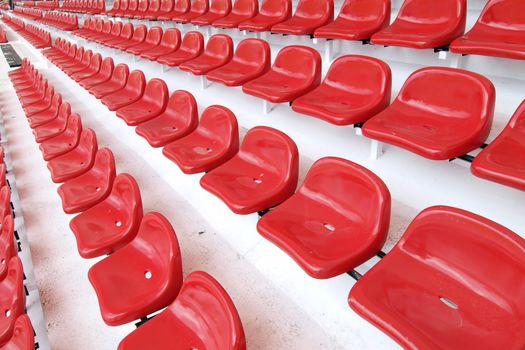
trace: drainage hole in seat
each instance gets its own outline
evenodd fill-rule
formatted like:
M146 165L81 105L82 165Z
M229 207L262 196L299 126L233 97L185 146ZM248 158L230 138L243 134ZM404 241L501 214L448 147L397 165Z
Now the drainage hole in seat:
M4 313L7 318L9 318L11 315L11 311L10 309L6 309Z
M96 192L98 192L102 189L99 187L97 187L95 188Z
M122 226L122 222L120 221L116 221L115 224L116 227L121 227Z
M261 179L255 178L252 180L257 184L261 184L263 181Z
M439 297L440 301L444 303L447 306L453 309L458 309L458 305L453 302L449 299L444 297Z
M335 231L335 226L332 225L327 223L324 223L323 225L327 230L332 232Z
M5 263L5 259L2 259L0 262L3 266Z
M144 273L144 277L149 280L150 279L152 278L152 274L151 271L145 271Z

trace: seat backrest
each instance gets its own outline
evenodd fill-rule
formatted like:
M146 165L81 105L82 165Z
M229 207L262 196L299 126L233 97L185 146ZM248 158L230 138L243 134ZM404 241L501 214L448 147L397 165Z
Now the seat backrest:
M97 21L96 19L94 31L99 32L103 31L102 30L104 21L102 19L98 19Z
M212 105L204 110L201 116L200 122L196 131L201 134L206 136L208 138L212 138L217 141L221 145L230 145L227 151L233 147L236 149L238 148L238 123L236 118L232 111L223 106L217 105Z
M120 35L121 38L129 39L133 37L134 31L134 27L132 23L130 22L123 24L123 26Z
M206 45L205 52L206 55L211 56L217 58L222 58L227 59L233 57L233 41L230 36L222 34L216 34L211 36Z
M115 66L112 74L111 81L114 82L118 82L123 86L124 86L128 79L129 73L129 68L126 64L120 63Z
M520 131L525 132L525 101L524 99L513 115L508 125L511 128L519 129Z
M466 0L445 0L437 1L415 0L405 0L399 11L395 21L401 20L413 24L442 25L440 26L452 27L456 26L460 23L463 23L463 31L464 31L466 19Z
M116 21L118 22L114 22L114 23L111 30L110 35L114 37L118 37L120 34L122 30L123 26L122 22Z
M235 0L234 5L233 3L232 13L237 15L248 16L254 16L258 13L259 7L259 5L258 0Z
M524 32L525 30L525 19L524 15L525 11L525 2L518 0L489 0L486 4L479 17L478 22L485 25L504 30L510 30Z
M74 45L70 45L68 51L67 56L72 58L76 56L77 48L76 44L72 44Z
M139 187L135 179L130 175L126 173L121 173L116 176L113 182L113 185L110 196L113 203L118 203L117 205L129 213L135 218L140 218L142 215L142 201ZM130 225L136 220L128 220Z
M320 81L321 75L321 58L318 52L310 47L302 46L286 46L278 54L272 66L272 70L290 77L304 81L307 85L315 81Z
M145 89L144 88L143 100L149 102L155 102L158 106L162 106L163 109L167 104L169 96L169 91L167 85L162 79L154 78L147 82Z
M297 182L298 172L298 152L296 144L292 139L282 132L273 128L261 126L257 126L249 130L245 136L240 148L238 156L249 162L253 162L262 167L269 172L284 180L288 179Z
M139 2L138 1L137 11L140 12L146 12L148 10L149 2L148 0L138 0Z
M78 49L78 46L76 52L75 61L76 61L80 62L82 59L84 55L84 49L85 51L84 47L79 47Z
M58 112L59 111L60 111L62 103L62 99L61 94L57 93L53 95L51 99L50 109ZM70 105L66 103L67 107L68 106ZM69 115L69 112L68 112L66 116ZM63 107L66 108L66 106Z
M208 0L192 0L190 10L191 13L199 14L203 14L207 12L209 7L209 5Z
M295 17L307 19L315 19L327 22L333 19L334 13L334 5L333 0L300 0L295 11L294 16Z
M98 148L96 134L92 129L88 128L89 129L83 129L80 136L79 142L76 149L83 154L88 154L90 155L89 159L94 159L96 153ZM72 117L76 115L80 118L77 113L72 113L71 116Z
M125 87L126 93L130 93L134 96L141 96L144 91L146 84L146 82L144 74L141 70L134 70L129 74L127 82Z
M173 0L160 0L160 8L161 12L169 12L173 10L174 2Z
M90 61L89 66L92 69L97 70L100 68L102 60L102 56L98 53L94 54L96 55L93 55Z
M98 0L96 6L96 8L99 10L103 10L101 11L105 10L105 0Z
M93 55L93 52L90 50L86 50L88 51L85 51L81 62L83 66L88 66L90 62Z
M209 8L209 12L216 14L222 14L224 15L228 14L231 10L231 0L211 0L210 6Z
M260 14L273 17L282 17L287 18L291 17L292 13L292 0L263 0L259 12Z
M120 6L119 13L125 13L129 6L129 0L121 0Z
M99 76L101 76L105 77L109 79L113 73L114 65L113 59L111 57L107 57L102 61L101 66L99 72Z
M66 128L63 132L62 135L66 135L71 137L72 139L79 140L83 129L82 124L82 122L79 115L75 113L72 113L68 119Z
M130 39L133 41L137 42L141 42L145 40L147 33L148 30L146 25L139 25L135 27L133 35L134 36Z
M113 2L113 6L111 10L110 11L116 10L120 9L121 0L116 0Z
M127 9L126 13L131 13L137 10L138 6L138 1L140 0L129 0L128 8Z
M109 148L104 147L104 148L99 149L95 156L95 160L92 168L90 171L97 174L93 176L95 176L99 179L101 183L108 186L112 186L113 183L116 176L116 168L114 156L112 152ZM99 191L106 192L107 188L104 188Z
M271 63L271 50L269 45L267 41L253 38L241 40L237 46L233 60L240 63L244 65L256 66L261 67L266 67L265 70L269 70Z
M183 90L175 90L171 95L168 101L166 109L164 112L165 115L169 115L172 119L176 120L180 123L182 128L188 128L192 130L196 128L198 124L198 109L196 101L194 97L190 92Z
M148 11L152 13L154 13L158 12L160 8L161 0L151 0L149 4L149 8Z
M14 235L14 224L13 219L11 215L8 214L1 218L2 222L0 233L0 280L2 280L7 272L7 266L11 258L17 255L17 249L15 248Z
M148 44L155 44L155 45L159 44L161 40L163 35L163 31L161 27L157 26L155 26L150 28L147 34L147 36L145 40Z
M113 22L109 20L105 21L104 21L103 27L102 29L102 33L107 34L109 34L111 31Z
M176 300L165 311L172 313L172 317L181 320L191 333L194 339L186 332L185 337L191 345L210 344L211 349L246 350L246 344L244 332L240 318L233 302L226 291L213 277L202 271L195 271L188 275ZM182 320L192 320L188 322Z
M180 45L180 50L182 50L192 52L196 52L201 51L204 46L204 38L202 34L198 31L190 31L185 34L182 40L181 47Z
M169 48L176 49L180 46L181 42L181 35L180 31L176 28L169 28L164 31L160 45L163 47L167 47Z
M0 187L0 221L3 225L3 220L5 216L13 214L11 212L11 208L10 204L11 200L11 192L9 187L5 185Z

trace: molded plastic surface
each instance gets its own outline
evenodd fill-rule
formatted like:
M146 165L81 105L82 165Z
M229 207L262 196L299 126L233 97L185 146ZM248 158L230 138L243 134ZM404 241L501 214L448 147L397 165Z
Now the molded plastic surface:
M169 305L178 294L182 285L182 265L180 249L175 232L167 219L157 212L150 212L145 215L141 222L138 234L132 241L108 257L97 263L89 270L88 277L96 292L99 302L101 313L104 320L108 325L120 325L143 317Z
M233 53L233 40L228 35L220 34L211 36L206 45L204 52L199 56L189 61L182 63L179 67L181 70L188 71L195 75L203 75L212 70L224 65L232 59Z
M332 157L326 157L315 162L310 169L303 183L294 195L266 214L258 221L257 228L260 234L274 243L288 254L313 278L331 278L349 271L373 257L381 250L388 233L391 203L390 194L382 180L369 170L348 160Z
M135 55L139 55L143 52L150 50L156 47L160 44L162 38L163 32L162 28L158 26L153 26L148 30L147 35L143 43L128 48L126 51Z
M280 50L270 70L265 74L243 85L243 92L255 96L265 99L273 103L279 103L291 101L315 88L321 82L321 71L322 65L321 58L318 52L310 47L302 46L287 46Z
M21 314L16 320L14 326L12 335L8 342L0 346L0 350L33 350L35 346L34 341L34 333L32 325L30 319L27 314Z
M84 258L91 258L107 254L111 254L132 240L137 233L143 213L141 197L139 188L133 177L127 174L120 174L115 177L110 195L102 201L73 218L70 223L70 227L76 237L79 254Z
M176 300L163 311L145 324L128 335L119 345L118 350L140 350L149 348L159 350L186 349L229 350L246 350L246 345L244 333L241 321L232 300L220 284L212 277L203 271L196 271L188 275Z
M68 120L71 114L70 111L70 106L67 102L61 104L58 113L57 117L46 123L33 129L33 133L37 142L40 143L46 140L58 135L64 131L67 126Z
M176 22L183 23L189 23L193 19L203 15L208 12L209 6L208 0L191 0L191 6L188 12L180 13L175 12L171 19Z
M142 96L144 92L146 84L145 77L143 72L139 70L135 70L130 73L125 86L121 89L104 96L101 100L102 103L107 106L109 110L114 111L125 106L127 106L139 100Z
M450 159L467 153L482 145L490 133L494 109L495 91L493 84L485 77L465 70L440 67L428 67L416 71L407 79L393 103L383 111L366 122L362 129L365 136L401 147L427 158L437 160Z
M114 66L114 60L110 57L105 57L102 62L100 69L97 74L86 78L78 82L80 85L87 90L96 85L103 83L107 81L111 78L113 72Z
M525 241L513 232L498 224L475 214L455 208L440 206L425 209L413 220L400 240L392 250L354 285L349 296L350 306L359 314L382 330L407 349L522 349L525 345L525 327L522 319L525 309L521 302L525 289L522 277L525 273ZM488 280L487 271L492 271Z
M336 125L347 125L361 123L369 119L384 109L390 104L391 88L391 70L385 62L371 57L354 55L340 57L334 61L323 81L318 87L293 101L292 107L294 111L319 118Z
M466 21L466 14L467 0L442 0L438 1L416 0L405 0L394 22L388 27L373 35L371 39L373 44L383 45L402 46L421 49L428 48L436 48L446 46L464 33Z
M77 114L73 114L68 119L65 130L59 134L42 142L39 147L43 155L44 160L48 161L54 158L70 151L76 147L79 141L82 130L82 123L80 118Z
M0 282L4 279L7 273L8 269L8 265L11 258L17 256L17 250L14 239L14 224L12 216L8 213L4 213L8 214L0 218L2 222L0 234Z
M289 19L272 27L271 30L273 32L286 34L299 35L313 34L314 30L324 25L333 20L334 12L334 4L333 0L299 0L294 15Z
M12 336L17 318L24 313L25 305L25 297L23 285L23 266L18 256L13 256L8 263L8 270L5 278L0 281L0 310L2 310L0 318L0 344L6 343Z
M229 14L224 17L218 19L213 21L212 25L217 27L228 28L235 28L242 22L250 19L254 17L258 12L259 7L258 0L235 0L232 10Z
M230 12L232 7L231 0L210 0L211 2L209 7L209 11L201 16L192 19L190 23L197 25L210 25L214 21L224 17Z
M89 88L88 91L97 98L99 99L118 90L121 90L125 86L128 79L129 73L129 67L125 64L118 64L114 68L110 79Z
M227 108L219 105L215 105L207 108L202 114L200 122L197 128L186 136L179 139L165 146L163 153L166 157L175 162L184 173L190 174L209 171L230 159L237 153L239 145L238 125L235 115Z
M249 130L245 136L239 151L232 159L207 173L200 180L201 186L219 198L234 212L238 214L248 214L264 210L280 204L294 193L298 179L298 152L296 144L285 134L277 130L267 127L259 126Z
M525 99L518 108L504 130L484 149L476 156L471 166L471 171L476 176L525 191Z
M182 63L190 60L194 58L199 56L202 52L204 48L204 37L200 32L196 31L190 31L185 34L182 40L180 47L176 51L169 54L164 55L157 57L157 62L171 66L178 66Z
M269 31L271 27L292 17L292 0L262 0L262 2L258 14L251 19L241 22L238 26L239 30L262 31Z
M168 28L163 33L161 41L158 46L149 50L141 52L140 55L141 57L146 58L155 61L158 57L169 54L175 51L180 47L181 41L181 35L180 31L176 28Z

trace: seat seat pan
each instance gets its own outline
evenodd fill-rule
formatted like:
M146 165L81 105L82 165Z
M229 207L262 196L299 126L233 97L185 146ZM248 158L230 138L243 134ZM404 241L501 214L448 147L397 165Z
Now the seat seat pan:
M139 54L140 56L141 57L154 61L159 57L165 55L169 54L175 51L177 49L175 48L157 46L156 48L152 48L151 50L144 51Z
M48 162L47 166L50 171L53 182L57 183L61 183L83 174L91 168L93 161L91 154L85 152L77 147L71 151L55 158Z
M74 135L66 134L67 133L62 133L45 141L40 144L39 148L43 154L44 160L48 161L52 159L62 155L72 150L77 146L78 142L78 138L74 138Z
M289 102L306 93L310 89L310 85L304 84L300 79L294 78L274 71L270 71L262 76L243 85L243 92L258 97L265 99L273 103Z
M172 67L178 66L184 62L188 61L193 59L199 55L199 52L194 52L183 50L178 50L168 55L161 56L157 58L157 62L168 65L169 66L174 66Z
M37 142L40 143L58 135L64 131L68 122L60 118L56 118L51 121L33 129L33 133Z
M168 115L161 115L148 121L141 123L135 130L137 134L145 138L152 147L160 147L188 135L194 128L194 126L185 127L180 121Z
M250 65L242 63L234 59L225 65L215 69L207 73L207 79L213 81L218 82L227 86L239 86L258 77L265 72L257 65Z
M244 21L246 21L253 17L254 16L248 15L243 15L231 13L225 17L220 18L214 21L211 25L222 28L237 28L240 23Z
M302 35L313 34L315 29L324 23L319 23L314 19L309 19L298 17L293 17L288 20L275 25L271 29L272 32L294 35Z
M368 24L365 22L350 21L339 18L335 20L335 21L316 29L313 35L318 38L323 38L347 40L363 40L370 39L373 34L377 32L377 24L375 23Z
M225 14L208 12L204 15L198 17L191 20L191 23L195 25L210 25L215 21L221 18L225 17Z
M435 48L447 45L455 39L457 38L452 36L444 25L427 25L405 24L398 21L388 27L373 35L371 39L373 44L389 46L398 46L421 49L430 48Z
M204 54L190 61L183 62L179 67L182 70L190 72L195 75L203 75L210 71L219 67L225 64L224 58L220 57L214 57L210 55Z
M275 25L282 22L284 20L280 17L276 17L264 15L260 13L258 15L246 21L240 23L237 27L241 30L256 31L269 31Z
M137 101L141 96L136 96L129 94L125 88L124 89L117 91L102 97L101 102L108 107L108 110L115 111L121 108L129 105Z
M118 117L124 120L128 126L135 126L145 122L154 118L159 115L162 111L156 103L152 102L146 102L141 99L126 106L119 108L116 113Z

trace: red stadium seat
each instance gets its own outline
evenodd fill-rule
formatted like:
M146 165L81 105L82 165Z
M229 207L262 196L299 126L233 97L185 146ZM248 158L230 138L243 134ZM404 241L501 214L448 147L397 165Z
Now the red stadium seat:
M143 18L143 19L152 20L156 20L160 11L161 0L151 0L149 4L149 6L146 12L142 14Z
M43 155L44 160L48 161L66 153L75 148L78 144L82 130L82 123L80 117L76 114L74 114L69 117L65 130L61 133L53 137L42 142L39 147Z
M454 158L467 153L481 146L489 134L492 122L495 96L495 90L493 85L488 79L475 73L459 69L439 67L427 67L414 72L407 80L401 89L398 96L389 107L366 122L362 130L364 136L401 147L427 158L435 160L442 160Z
M192 0L190 9L186 12L182 13L175 13L171 18L173 21L181 23L189 23L193 19L203 15L208 12L209 6L208 0Z
M188 61L202 54L204 47L204 37L200 32L196 31L190 31L185 34L183 38L180 46L178 50L169 54L160 56L157 58L157 62L171 66L177 66L184 62Z
M8 269L8 265L11 258L17 256L17 250L14 239L14 222L12 216L8 214L0 218L1 222L2 222L0 234L0 282L4 279L7 274Z
M114 17L123 17L129 7L130 0L121 0L119 9L115 11L112 15Z
M43 97L42 94L37 92L32 95L29 95L25 97L18 97L23 107L25 113L27 117L30 117L37 114L42 112L50 108L53 102L53 97L60 94L55 94L53 87L49 87L46 82L42 85L47 86Z
M304 46L287 46L280 50L270 70L265 74L260 77L248 82L243 85L243 92L255 96L265 99L273 103L289 102L306 93L318 86L321 80L321 58L318 52L311 48Z
M235 115L227 108L219 105L215 105L207 108L202 114L200 122L197 128L187 135L172 142L166 145L163 150L163 154L178 165L181 170L186 174L190 174L209 171L229 160L237 153L239 146L238 124Z
M278 246L294 259L313 278L330 278L347 272L362 264L377 254L381 249L387 237L390 218L391 199L388 189L381 179L367 169L357 164L341 158L327 157L319 160L313 164L301 186L294 195L262 217L256 226L260 234Z
M59 187L57 191L61 198L62 202L62 206L65 213L71 214L85 211L102 201L110 194L116 174L115 162L113 154L109 148L102 148L96 154L93 166L90 170L83 174L66 182Z
M220 284L212 277L203 271L196 271L188 275L176 300L162 312L123 339L119 345L118 350L139 350L149 348L160 350L169 350L177 348L194 349L198 346L207 349L246 350L246 343L242 324L234 304L230 297Z
M135 70L130 73L125 86L121 89L102 97L101 102L108 107L109 110L114 111L123 107L129 105L138 100L142 97L146 84L145 77L143 72L139 70Z
M182 285L182 265L180 249L176 234L168 220L160 214L155 212L149 212L144 216L137 234L133 240L108 257L93 265L88 273L89 279L94 288L98 298L102 317L107 324L114 326L124 324L143 317L168 306L178 294Z
M387 27L390 23L391 5L391 0L345 0L342 6L338 17L332 22L315 30L314 36L318 38L340 39L347 40L367 40L371 38L373 34Z
M131 20L135 14L137 10L138 6L139 0L129 0L128 4L128 8L122 13L121 17L130 18Z
M60 94L55 94L52 99L49 108L37 113L32 113L28 118L29 125L33 129L40 126L45 124L57 118L59 114L61 107L62 103L62 99ZM68 103L63 107L66 109L62 112L65 112L67 116L70 112L70 107Z
M298 151L294 141L285 134L277 130L267 127L259 126L249 130L245 136L238 153L230 160L205 174L200 181L202 187L222 200L235 214L248 214L262 211L280 204L293 194L298 180Z
M128 125L133 126L140 124L160 115L166 107L169 96L168 88L165 82L161 79L153 78L147 84L141 97L134 102L121 108L116 111L117 116L125 121Z
M271 57L270 46L265 40L257 39L245 39L238 44L231 61L224 65L207 73L207 79L211 81L218 82L227 86L239 86L247 82L257 78L266 73L270 69L271 63Z
M103 83L107 81L111 78L113 71L114 67L114 63L112 57L107 57L103 59L103 60L100 66L98 73L92 76L86 78L78 82L80 85L87 90L96 85Z
M79 141L76 147L70 151L49 161L47 166L50 171L53 183L62 183L86 172L92 167L97 151L97 142L95 132L91 129L84 129L81 133Z
M102 61L102 57L101 55L97 53L92 56L88 67L82 70L75 73L71 74L71 78L77 82L86 78L88 78L95 75L99 72Z
M525 191L525 99L518 108L513 116L503 131L499 134L497 138L493 141L475 157L471 167L471 172L476 176Z
M69 119L71 114L71 109L69 103L65 102L60 105L57 117L46 123L33 129L33 133L37 142L40 143L57 135L63 132L66 128Z
M2 220L7 216L12 214L10 203L11 201L11 192L9 186L8 186L4 184L0 188L0 220ZM6 169L4 164L3 168ZM5 182L5 178L3 181Z
M2 316L0 319L0 344L5 344L12 336L15 327L16 321L24 312L25 306L25 297L23 283L23 277L24 273L22 264L18 256L13 256L8 263L8 270L5 278L0 281L0 310L2 310Z
M210 23L214 26L224 28L236 28L241 22L246 21L252 18L257 15L258 11L258 0L235 0L233 7L230 13L224 17L220 18Z
M242 22L237 26L241 30L257 31L261 32L264 31L268 31L275 25L291 18L292 14L292 0L263 0L259 11L257 15L250 19Z
M180 14L189 11L190 5L190 0L176 0L178 4L179 8L174 12L175 1L173 0L161 0L160 10L157 19L160 20L170 20L174 13Z
M472 29L462 37L455 40L450 47L451 51L463 54L473 54L495 56L513 59L525 60L525 20L522 15L525 11L525 2L517 0L489 0L485 6L478 20Z
M201 16L192 19L190 22L195 25L211 25L213 21L217 20L224 17L230 13L232 5L231 4L231 0L212 0L209 7L209 11Z
M70 76L71 76L75 73L82 71L87 68L89 67L93 53L90 49L84 52L84 53L81 61L76 63L75 65L70 66L66 67L62 67L64 72Z
M113 22L109 20L104 20L101 32L90 33L86 35L88 40L98 42L98 38L103 38L109 36L112 31L113 23ZM119 23L121 22L117 22L115 23Z
M383 110L390 104L391 88L391 71L388 65L382 61L372 57L352 55L338 57L331 66L323 82L315 89L293 101L292 107L294 111L319 118L336 125L345 125L356 124L364 122Z
M464 33L466 21L466 0L443 0L439 1L413 0L405 0L399 11L396 19L390 26L380 31L372 36L371 41L374 44L390 46L401 46L421 49L428 48L437 48L447 46L455 39Z
M97 98L99 99L118 90L121 90L125 86L128 79L129 73L129 67L125 64L118 64L113 71L110 79L96 85L90 87L88 91Z
M158 26L154 26L149 29L146 37L144 41L140 44L129 47L126 51L132 54L136 55L140 55L140 53L150 50L156 47L160 44L162 38L163 32L162 28Z
M198 113L196 101L192 94L183 90L176 90L170 97L167 103L166 108L160 115L146 122L139 124L135 130L137 134L145 138L152 147L160 147L180 138L185 136L194 130L198 124Z
M299 0L295 13L291 18L272 27L270 31L278 33L296 35L312 35L316 29L328 23L333 20L334 12L334 5L333 0Z
M121 1L119 0L115 0L113 3L113 4L112 8L104 13L105 15L113 17L114 15L120 8Z
M113 24L111 30L108 34L101 35L93 38L91 38L91 40L102 44L109 40L111 40L118 37L121 33L123 28L123 23L121 22L112 22Z
M521 320L525 310L520 298L525 294L525 286L521 279L525 272L525 242L520 236L493 221L460 209L442 206L425 209L413 220L400 240L386 256L359 279L350 292L349 303L352 309L386 333L406 349L520 349L525 347L525 325ZM487 279L487 272L490 268L492 278Z
M138 45L144 42L146 38L148 29L145 25L139 25L134 28L133 36L128 40L120 43L119 43L111 45L111 47L119 49L125 51L130 48L134 46Z
M110 194L102 201L81 213L72 219L70 223L70 227L76 237L79 254L84 258L91 258L107 254L111 254L130 242L136 235L143 216L141 195L138 185L133 177L127 174L120 174L115 177Z
M101 42L104 45L109 47L116 48L116 45L122 43L129 41L133 36L134 32L134 28L132 23L125 23L122 27L120 34L116 37L108 38Z
M31 350L35 348L34 339L34 333L32 325L30 319L27 314L21 314L16 320L14 326L11 338L0 348L3 350Z
M170 54L174 52L179 49L181 42L181 35L180 31L176 28L169 28L164 31L161 40L158 46L142 52L140 54L141 57L154 61L161 56Z
M77 46L75 57L71 58L67 57L64 58L64 60L57 60L53 63L60 69L64 71L65 68L68 68L77 65L81 62L85 52L85 50L83 47L79 47Z
M189 61L183 63L178 67L182 70L190 72L195 75L203 75L212 70L220 67L231 61L233 54L233 40L228 35L220 34L211 36L206 45L204 52L199 56Z
M138 4L137 11L134 13L133 18L136 19L145 19L149 6L149 0L137 0L139 1Z

